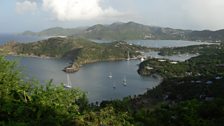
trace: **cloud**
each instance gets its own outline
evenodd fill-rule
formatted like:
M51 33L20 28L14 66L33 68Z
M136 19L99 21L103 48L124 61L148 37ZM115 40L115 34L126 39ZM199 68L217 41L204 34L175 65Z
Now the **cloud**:
M191 19L193 24L198 24L200 27L207 28L217 29L222 28L224 27L224 22L223 24L224 18L224 16L222 16L224 12L224 1L222 0L187 0L184 4L185 12L186 16L190 19Z
M140 1L139 4L138 5L136 1L136 5L132 11L138 13L137 18L133 19L136 21L143 22L146 24L160 26L189 29L199 29L197 30L208 29L215 30L224 28L224 16L222 16L224 13L224 0L141 0L141 1L145 1L144 6Z
M37 8L37 3L35 1L31 0L26 0L24 1L16 2L16 11L19 13L23 13L28 12L32 11L31 12L36 10Z
M51 12L55 18L61 21L81 20L87 20L99 18L109 17L113 16L112 17L121 15L121 13L111 7L103 8L100 4L101 0L43 0L43 5L44 9Z

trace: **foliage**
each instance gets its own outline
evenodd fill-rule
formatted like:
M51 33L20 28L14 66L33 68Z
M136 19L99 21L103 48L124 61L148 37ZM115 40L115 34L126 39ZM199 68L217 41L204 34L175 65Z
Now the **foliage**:
M0 76L1 104L0 115L1 119L1 123L6 125L15 124L34 125L68 125L73 123L73 119L80 114L81 110L80 110L83 106L87 106L87 101L84 93L76 89L71 89L67 90L62 87L64 86L56 87L50 82L45 87L36 82L27 82L23 81L17 71L14 71L14 64L5 60L1 56L0 61Z
M224 52L224 46L222 43L217 50L217 46L211 46L198 50L202 54L198 55L200 56L194 57L184 62L179 62L175 64L172 64L172 61L167 60L167 61L162 62L156 59L150 59L145 61L140 64L138 72L143 75L149 75L154 73L158 73L164 77L177 77L196 76L210 76L215 74L218 75L223 75L224 73L224 66L223 68L224 60L224 56L223 58ZM149 70L147 70L147 67L151 67L155 69ZM189 53L189 50L187 49L192 47L185 47L185 50L188 50Z
M96 125L113 125L120 126L125 125L129 126L132 125L132 117L126 112L121 111L117 111L113 106L107 106L100 109L96 106L89 107L86 95L81 91L77 89L66 89L62 86L54 86L51 81L45 84L47 86L40 85L39 82L31 81L23 81L19 73L15 68L15 64L6 60L0 56L0 97L1 104L0 111L0 125L44 125L48 126L53 125L78 125L82 126L87 125L91 126Z
M127 43L123 41L117 41L110 43L96 43L86 39L80 38L69 37L63 38L57 37L55 38L49 38L49 39L31 43L8 43L4 46L0 46L0 54L9 54L16 55L29 56L48 57L65 58L70 60L73 62L73 66L74 66L78 67L74 69L79 69L79 67L85 64L91 63L99 61L106 61L117 60L126 59L128 55L128 51L129 53L131 58L135 57L135 58L140 55L139 51L148 50L148 48L140 46L134 45L130 45Z
M148 91L143 95L124 98L123 100L105 101L100 104L100 106L91 104L89 105L85 94L81 91L77 89L66 89L62 86L54 86L51 81L45 84L47 86L40 85L39 82L31 81L24 81L18 70L15 67L15 63L10 62L1 57L0 58L0 125L64 125L87 126L95 126L104 125L108 126L112 125L117 126L180 126L178 125L185 126L222 126L224 118L224 96L223 92L224 88L223 84L224 80L223 75L223 69L222 65L224 62L222 51L214 51L214 53L206 53L182 63L173 64L167 61L165 62L160 62L155 59L148 60L140 64L140 68L143 67L152 65L154 71L168 77L158 86ZM123 49L130 51L130 55L132 55L131 48L121 43L112 43ZM92 43L93 49L100 49L103 48ZM109 47L112 46L104 45L108 47L105 51L112 53ZM192 71L192 76L186 76L186 72L191 73ZM201 76L195 76L193 75L200 72ZM217 75L221 78L216 79ZM87 56L84 53L80 55ZM210 81L213 83L206 83Z

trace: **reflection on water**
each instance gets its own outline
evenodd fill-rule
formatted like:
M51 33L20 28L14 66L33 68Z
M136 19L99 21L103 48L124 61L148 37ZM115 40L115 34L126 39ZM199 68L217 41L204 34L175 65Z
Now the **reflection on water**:
M72 86L79 88L87 93L88 98L91 102L98 101L116 99L120 99L127 96L132 95L143 93L149 88L153 88L161 82L161 78L143 77L139 76L137 72L139 61L137 60L130 61L126 61L104 62L96 63L83 66L78 72L69 75L72 82ZM35 78L43 83L53 78L53 82L57 84L66 83L66 74L62 70L67 64L68 66L68 61L61 60L57 59L45 59L26 57L17 57L9 56L8 59L13 60L17 60L23 68L23 73L31 78ZM127 86L124 86L122 82L124 77L126 78L127 82ZM112 74L112 78L107 78L111 72ZM113 86L117 87L114 90Z

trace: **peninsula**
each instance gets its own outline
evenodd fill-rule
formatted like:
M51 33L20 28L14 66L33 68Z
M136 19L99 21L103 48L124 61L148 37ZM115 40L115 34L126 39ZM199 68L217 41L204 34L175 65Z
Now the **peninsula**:
M0 53L6 55L11 55L32 56L36 56L46 58L46 57L61 58L67 59L71 60L71 65L66 67L64 70L66 72L74 72L78 71L81 66L85 64L101 61L105 61L124 60L128 58L128 53L131 59L132 58L136 58L140 56L141 55L140 51L148 50L150 49L145 47L129 44L124 41L117 41L110 43L96 43L92 41L85 39L81 38L69 37L64 38L56 37L54 38L50 38L46 40L42 40L37 42L27 43L23 43L11 42L7 43L4 45L0 46Z

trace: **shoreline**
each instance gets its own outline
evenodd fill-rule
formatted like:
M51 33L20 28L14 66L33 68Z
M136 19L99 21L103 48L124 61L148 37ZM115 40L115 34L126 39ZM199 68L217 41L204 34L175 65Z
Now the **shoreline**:
M32 58L45 59L61 59L56 57L40 56L33 55L19 54L6 54L2 56L10 56L23 57Z
M124 61L127 59L125 58L113 58L111 59L96 60L91 60L87 62L82 63L72 62L74 63L64 68L63 71L67 73L74 73L79 71L81 67L85 65L97 63L102 62L107 62L120 61ZM132 60L139 60L137 59L129 59Z
M121 100L125 98L130 97L134 98L135 96L140 97L138 96L144 95L150 90L153 88L145 88L144 91L142 91L139 93L134 94L126 96L121 98L111 99L104 99L100 101L97 101L98 102L108 101ZM95 60L84 64L83 63L81 67L85 66L86 65L97 63L102 62L110 62L123 61L130 62L125 59L127 58L118 58L120 59L115 59L99 60ZM161 76L159 75L157 76L156 74L156 77L152 76L150 77L157 78L159 80L158 84L153 87L154 88L160 85L164 80L165 79ZM20 55L12 55L10 56L15 56L28 57L32 58L47 59L45 58L44 58L37 56ZM140 60L138 59L130 59L130 61L135 60ZM95 101L93 101L91 102L90 103L90 104L93 103L97 102ZM57 58L53 58L53 57L50 59L55 59Z
M108 59L105 59L91 60L87 62L82 63L72 62L72 64L65 67L65 68L64 67L62 71L64 71L66 73L74 73L79 71L81 67L83 67L85 65L97 63L102 62L106 62L121 61L126 61L126 58L112 58ZM8 56L23 57L31 58L46 59L61 59L63 58L56 57L40 56L34 55L18 54L20 55L16 54L6 54L2 56ZM66 70L65 70L66 68L71 69L72 72L66 72ZM137 58L138 59L130 58L130 62L132 60L140 60ZM76 67L72 67L75 65L76 65Z

